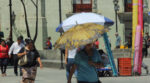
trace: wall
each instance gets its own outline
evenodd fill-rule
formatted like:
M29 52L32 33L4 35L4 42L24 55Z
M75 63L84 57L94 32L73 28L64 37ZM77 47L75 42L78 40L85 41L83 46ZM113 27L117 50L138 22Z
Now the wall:
M37 48L40 50L44 49L43 48L43 44L45 43L45 39L47 36L51 36L53 45L60 35L59 33L55 32L56 27L58 27L59 23L59 0L44 0L45 1L45 6L45 11L41 10L41 6L44 6L44 5L40 5L42 0L39 0L39 26L38 37L36 43ZM16 17L16 21L15 21L17 29L17 30L21 32L24 37L26 37L26 32L24 18L24 13L22 5L20 1L21 0L12 0L13 6L13 11L15 11ZM113 0L97 0L97 10L94 10L94 12L100 13L106 17L107 17L114 21L115 23L115 14ZM5 35L5 38L7 38L9 34L9 8L8 3L9 5L9 0L0 0L1 1L0 5L1 11L0 9L1 19L1 25L2 29L0 30L4 31ZM35 33L35 9L33 5L30 0L25 0L25 3L27 7L28 19L32 37L32 39ZM62 20L65 20L66 18L66 14L72 12L72 5L71 0L61 0L62 2ZM111 40L112 45L112 49L115 48L115 41L116 39L114 33L115 35L116 29L115 24L109 28L111 28L111 29L108 33L109 36ZM124 28L124 24L120 24L119 19L118 20L118 32L121 37L122 41L122 44L124 44L124 33L125 35ZM120 8L119 12L123 12L124 10L124 0L119 0L119 4ZM104 45L103 38L100 38L100 48L104 49ZM14 36L14 40L16 40L16 36L14 33L13 38ZM45 16L41 15L44 13L42 12L45 12ZM150 4L148 4L148 7L150 7ZM150 0L147 1L150 2ZM42 4L44 4L43 2Z
M26 35L26 31L24 19L24 14L23 7L20 1L21 0L12 0L12 9L15 13L16 17L15 24L17 32L17 33L21 33L24 37L24 38L28 37ZM9 34L10 20L9 5L8 7L9 3L9 0L0 0L1 1L0 6L1 10L0 14L1 12L1 17L2 29L3 33L4 31L4 37L5 35L4 39L8 38ZM30 29L31 36L33 39L35 32L35 8L32 3L31 1L27 0L25 0L26 10L27 8L28 21ZM36 46L39 48L42 47L42 44L37 44L37 43L41 42L40 43L42 42L41 37L42 39L41 30L42 32L41 22L40 7L41 9L40 5L39 6L39 29L38 33L39 32L37 40L39 42L36 42ZM13 34L13 40L16 41L17 34L16 36L14 33L14 31ZM40 0L39 1L39 3L40 4ZM14 27L13 28L14 30Z
M106 17L107 17L114 21L115 23L115 14L113 0L98 0L97 4L98 2L98 13L100 13ZM110 27L111 29L108 33L108 35L111 41L112 47L113 50L115 47L115 43L116 39L115 35L116 31L116 25L114 22L114 25ZM124 29L124 25L119 22L119 18L118 20L118 32L121 37L122 43L123 45L124 41L123 43L124 39L124 35L123 31ZM101 38L100 41L100 46L101 44L100 48L104 49L104 45L105 46L103 42L103 38ZM122 5L120 5L122 2L122 0L119 0L119 3L118 3L120 6L120 11L122 11L123 10Z

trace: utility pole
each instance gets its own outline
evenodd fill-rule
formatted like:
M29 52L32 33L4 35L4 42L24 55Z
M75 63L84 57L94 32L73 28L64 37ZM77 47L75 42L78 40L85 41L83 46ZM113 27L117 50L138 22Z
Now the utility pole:
M117 18L118 20L117 15L117 11L119 11L119 5L118 4L119 0L113 0L114 5L115 15L116 27L116 32L118 32L118 23L116 22L118 22Z
M12 0L9 0L10 13L10 30L9 37L10 41L13 41L12 32Z
M61 6L61 0L59 0L59 21L60 25L62 21L62 17Z
M118 32L118 20L117 15L117 11L115 9L115 15L116 27L116 32Z
M62 23L62 19L61 8L61 0L59 0L59 23L61 24ZM62 50L60 50L61 52L61 65L60 69L64 69L63 62L63 54ZM60 34L61 37L62 33L62 31Z

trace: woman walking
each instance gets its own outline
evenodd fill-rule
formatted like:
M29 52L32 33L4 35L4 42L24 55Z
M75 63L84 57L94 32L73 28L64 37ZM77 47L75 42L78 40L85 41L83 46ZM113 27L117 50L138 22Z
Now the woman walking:
M9 49L7 44L6 46L5 40L2 40L0 46L0 62L1 72L3 77L6 76L6 71L8 63L8 56L9 58L8 53Z
M71 50L66 49L65 52L65 57L66 71L66 75L68 81L70 70L74 63L74 58L76 54L77 50L76 48ZM75 71L75 76L77 76L77 71Z
M18 58L19 57L26 55L27 57L27 63L26 64L22 66L22 73L23 71L22 79L22 83L34 83L36 75L37 69L37 60L40 66L41 69L42 67L42 62L41 62L39 54L34 45L33 41L32 40L28 40L27 42L26 40L26 44L25 48L22 48L18 54Z
M94 47L93 49L93 44L87 44L84 49L80 51L76 54L74 63L75 63L73 66L69 75L68 83L71 83L71 79L73 74L76 68L77 70L77 74L78 72L77 76L77 80L78 82L76 83L101 83L98 78L97 71L96 73L96 68L99 68L103 66L101 63L101 57L100 57L98 52Z

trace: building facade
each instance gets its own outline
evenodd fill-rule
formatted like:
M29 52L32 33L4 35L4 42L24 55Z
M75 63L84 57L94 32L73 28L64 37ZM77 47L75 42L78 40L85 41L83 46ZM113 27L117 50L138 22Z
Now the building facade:
M123 2L122 8L118 13L119 20L121 24L124 24L124 30L123 28L124 32L124 38L125 40L123 41L127 42L128 40L128 36L129 38L130 33L132 33L132 0L121 0L123 1L122 4ZM143 0L143 16L144 14L143 18L144 26L143 24L144 28L144 33L149 32L149 19L150 21L149 16L149 11L150 3L149 5L150 1L150 0ZM119 5L121 5L120 3Z
M59 23L59 0L38 0L39 1L38 4L39 10L38 12L39 16L38 21L39 19L39 25L38 23L39 28L38 33L38 37L36 43L36 47L41 50L43 49L45 45L46 39L49 36L51 36L53 45L60 35L60 33L55 32L56 27L58 27ZM84 12L94 12L102 15L109 18L115 22L115 16L114 5L113 0L61 0L61 7L62 13L61 11L62 19L63 20L64 20L75 13ZM127 37L131 31L132 29L132 8L131 3L132 5L132 0L119 0L118 5L119 5L118 18L118 32L121 37L122 43L123 46L127 41ZM17 36L22 35L23 35L25 39L27 36L26 32L25 19L23 7L20 0L12 0L12 9L14 13L15 17L15 19L13 27L13 40L15 41ZM9 14L9 0L0 0L1 1L0 6L0 30L4 32L5 37L3 38L7 38L9 35L10 19ZM26 8L27 10L28 20L31 36L33 38L35 34L35 23L36 19L35 17L36 15L35 8L31 0L24 0L25 2ZM150 4L150 0L144 0L144 25L145 31L149 32L149 16L148 16ZM110 39L112 44L112 50L115 46L115 42L116 38L115 39L116 28L115 24L109 28L111 28L111 29L108 33ZM99 39L100 43L100 48L104 48L105 45L104 44L103 38L101 38ZM32 0L35 1L37 1L36 0Z

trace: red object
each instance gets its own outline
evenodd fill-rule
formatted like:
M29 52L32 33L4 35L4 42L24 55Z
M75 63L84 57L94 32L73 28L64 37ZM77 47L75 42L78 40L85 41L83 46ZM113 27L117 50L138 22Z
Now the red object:
M128 12L132 12L132 4L127 4L125 7L125 11Z
M120 76L131 76L132 75L132 71L131 58L118 58L118 71Z
M3 47L1 44L0 46L0 58L8 58L8 53L9 49L7 44L6 47Z
M46 44L48 46L50 46L50 41L47 41Z
M139 59L138 62L139 60L138 68L138 72L141 76L142 70L141 71L142 63L142 54L143 40L143 33L142 35L143 31L143 0L138 0L138 5L139 3L138 10L138 23L141 27L141 35L140 39L141 37L140 42L140 46L139 55Z
M133 4L132 0L124 0L125 2L125 12L132 12L132 8L133 10L132 5Z
M96 48L98 49L99 47L99 41L97 41L94 43Z

